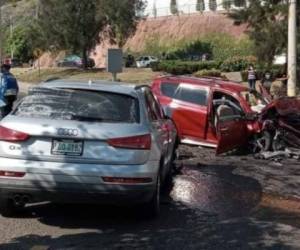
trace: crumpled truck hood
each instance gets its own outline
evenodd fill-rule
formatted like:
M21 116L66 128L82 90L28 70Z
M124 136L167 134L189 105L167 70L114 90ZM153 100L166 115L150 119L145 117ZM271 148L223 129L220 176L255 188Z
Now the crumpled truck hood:
M279 115L284 116L292 114L295 115L299 114L300 117L300 97L284 97L279 99L274 100L270 103L264 108L262 113L264 113L270 109L275 108Z

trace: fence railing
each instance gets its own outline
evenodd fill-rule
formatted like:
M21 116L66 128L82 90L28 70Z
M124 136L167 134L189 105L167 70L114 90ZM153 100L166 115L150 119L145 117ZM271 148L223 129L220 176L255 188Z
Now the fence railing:
M172 8L170 6L161 8L150 7L145 11L144 16L146 17L153 18L166 16L177 15L182 15L200 13L206 12L223 11L234 9L244 8L243 7L237 6L235 5L233 0L218 0L216 1L204 1L204 4L192 4L178 5Z

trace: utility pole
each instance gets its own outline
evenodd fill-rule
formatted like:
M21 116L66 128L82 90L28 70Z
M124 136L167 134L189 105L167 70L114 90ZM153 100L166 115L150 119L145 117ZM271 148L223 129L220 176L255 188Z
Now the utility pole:
M296 15L297 5L297 0L289 0L289 6L288 27L288 82L287 91L288 96L296 96L297 71L297 47L296 43L297 39Z

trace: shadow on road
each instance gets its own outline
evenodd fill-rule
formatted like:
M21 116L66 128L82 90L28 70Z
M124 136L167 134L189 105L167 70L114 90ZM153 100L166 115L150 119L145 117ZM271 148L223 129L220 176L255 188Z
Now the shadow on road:
M132 208L92 205L69 205L41 204L29 207L27 212L35 218L42 224L56 228L60 236L56 237L48 235L43 236L30 234L13 239L11 243L1 245L0 249L33 249L38 246L38 249L180 249L285 249L292 249L293 243L290 239L292 234L297 232L291 227L285 227L274 222L260 221L251 217L251 211L259 204L261 197L261 188L258 182L251 178L232 174L233 168L217 166L193 166L184 166L181 174L175 177L173 186L170 193L170 197L166 197L162 203L162 210L159 218L152 220L143 219L142 212ZM71 229L82 231L76 234L65 233Z
M274 250L278 249L282 250L297 249L290 247L294 244L289 240L294 232L294 228L282 228L274 223L258 221L252 218L238 218L230 220L216 220L216 218L204 213L174 206L164 208L161 218L158 220L145 222L140 220L136 221L132 219L124 219L124 210L118 214L116 210L110 210L112 214L108 215L107 211L99 209L98 212L99 216L95 217L96 210L90 215L82 215L74 216L74 211L65 216L59 218L60 222L58 224L58 218L48 217L47 221L57 225L78 228L81 226L92 229L93 227L94 231L75 234L67 234L57 237L34 235L28 235L16 238L11 243L2 245L0 249L208 249L212 249L216 250L221 249L251 249ZM101 212L107 213L104 216Z

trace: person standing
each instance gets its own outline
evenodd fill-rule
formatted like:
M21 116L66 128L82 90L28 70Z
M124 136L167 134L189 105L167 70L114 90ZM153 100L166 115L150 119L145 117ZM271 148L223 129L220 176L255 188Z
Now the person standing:
M249 69L248 70L248 80L249 88L253 90L257 89L256 88L256 72L253 66L254 65L250 65Z
M2 76L2 74L0 74L0 119L1 119L5 116L6 110L6 104L7 106L5 95L7 85L5 80Z
M4 91L4 95L6 104L4 111L4 116L5 116L11 112L13 107L14 102L17 100L17 96L19 91L19 87L16 79L12 73L10 71L11 66L7 64L3 64L1 67L1 79L2 91Z

